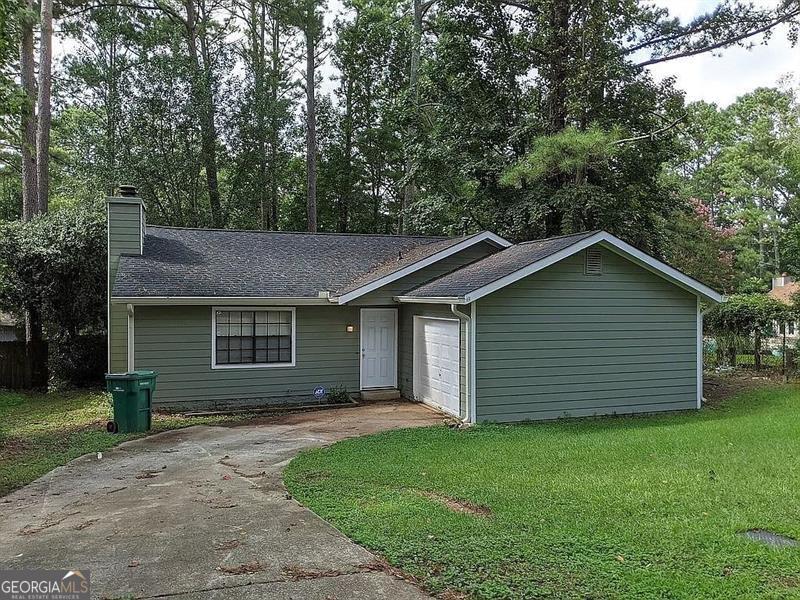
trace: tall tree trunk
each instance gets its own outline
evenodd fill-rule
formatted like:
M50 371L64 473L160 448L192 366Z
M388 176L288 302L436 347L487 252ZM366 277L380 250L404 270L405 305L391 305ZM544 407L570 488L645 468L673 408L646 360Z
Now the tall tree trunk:
M345 86L344 142L344 153L345 163L343 171L343 183L340 198L338 214L338 231L343 233L348 231L349 223L349 213L352 196L353 179L352 175L353 145L353 99L352 101L353 88L352 79L348 76Z
M36 140L36 159L38 187L38 213L47 213L49 200L49 161L51 118L52 49L53 21L53 0L41 0L41 28L38 88L38 124Z
M37 99L35 73L34 42L34 33L33 29L35 10L35 4L33 0L26 0L20 40L20 56L21 84L24 97L24 103L21 110L21 144L23 215L24 220L30 220L38 211L38 189L35 153L36 153L36 117L35 110Z
M553 0L549 17L550 41L550 47L546 49L549 57L549 63L546 76L547 86L547 113L548 133L553 134L560 132L566 127L567 119L567 83L570 46L574 41L570 40L569 33L570 8L571 0Z
M317 153L316 122L315 89L316 27L313 3L309 1L305 35L306 39L306 152L307 174L307 208L308 232L317 232L317 200L316 196L317 178L317 167L316 163Z
M254 93L254 103L256 118L256 135L258 147L258 180L256 184L256 191L258 199L260 225L261 229L271 228L268 189L266 184L268 167L267 162L267 147L265 81L265 68L266 64L265 53L265 3L250 0L251 61L253 71Z
M422 11L421 0L413 0L413 33L411 53L409 81L409 96L412 102L410 122L407 134L405 173L406 182L403 192L400 215L398 221L398 233L404 233L408 231L408 210L413 203L416 195L416 183L414 175L414 158L409 146L415 143L418 134L419 106L419 69L421 57L422 29L423 12Z
M113 7L115 30L108 47L107 91L106 112L106 129L105 133L106 139L106 190L108 195L113 194L115 186L119 183L117 179L117 133L119 125L119 90L117 78L117 41L118 7Z
M36 162L37 134L36 106L37 102L34 49L35 3L31 0L26 0L20 40L20 81L25 100L21 109L21 152L22 172L23 220L28 221L41 212ZM36 387L46 385L47 377L46 354L42 352L42 326L39 312L36 306L28 306L25 312L25 330L26 348L25 377L27 386Z
M569 31L571 0L552 0L550 14L548 15L549 43L546 49L549 60L548 67L545 72L546 88L546 114L548 134L552 135L563 131L567 125L568 115L567 107L568 95L567 81L570 46L575 41L570 39ZM545 232L547 236L556 236L562 233L563 212L551 205L545 219ZM567 184L566 178L562 177L554 183L560 186Z
M270 97L270 159L269 163L270 195L270 220L274 229L278 230L278 173L279 128L278 107L278 101L281 64L280 59L280 35L281 31L278 10L272 10L272 37Z
M215 126L215 108L212 85L210 57L204 32L199 35L197 27L198 17L194 0L185 0L187 45L194 72L192 90L193 100L198 112L201 134L201 158L205 169L213 226L224 227L224 221L219 190L216 151L217 136ZM198 52L198 40L201 46Z
M781 274L781 256L779 238L779 229L780 225L776 215L776 221L774 225L772 236L773 248L774 273L776 276Z

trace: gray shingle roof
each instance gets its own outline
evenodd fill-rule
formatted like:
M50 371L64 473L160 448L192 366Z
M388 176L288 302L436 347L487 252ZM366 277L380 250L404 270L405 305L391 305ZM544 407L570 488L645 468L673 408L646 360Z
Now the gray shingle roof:
M431 256L456 244L479 235L475 234L474 236L450 238L409 249L400 255L380 264L371 270L337 291L336 296L343 295L375 281Z
M463 238L343 234L318 234L221 230L185 229L148 226L142 256L125 255L121 257L113 291L115 297L181 296L214 297L317 297L319 292L343 289L357 279L393 263L413 251L419 255L430 254Z
M460 297L528 266L572 245L581 240L597 233L597 230L569 235L522 243L510 247L423 285L405 294L410 297Z

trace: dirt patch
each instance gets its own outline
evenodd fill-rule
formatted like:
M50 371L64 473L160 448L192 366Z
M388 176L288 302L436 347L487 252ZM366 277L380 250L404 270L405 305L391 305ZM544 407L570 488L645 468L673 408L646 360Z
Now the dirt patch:
M723 376L717 375L705 374L704 379L703 395L706 400L705 404L712 407L720 405L729 399L745 391L782 383L782 377L770 377L766 372L757 374L752 370L751 372L739 372L728 374Z
M22 437L8 437L0 440L0 447L4 461L12 459L23 455L32 447L29 441Z
M777 587L794 589L795 588L800 588L800 576L782 576L775 578L774 582Z
M486 506L477 504L467 501L455 499L444 495L426 491L419 491L419 495L442 505L454 512L483 517L487 517L491 516L491 509Z
M446 589L437 596L442 600L465 600L469 597L465 594L451 589Z
M253 561L253 562L236 565L222 565L217 568L224 575L237 575L252 574L266 570L268 566L257 561Z
M395 578L407 581L419 586L420 582L418 579L391 565L387 561L382 558L376 558L375 560L358 566L359 570L370 572L381 572L389 575Z

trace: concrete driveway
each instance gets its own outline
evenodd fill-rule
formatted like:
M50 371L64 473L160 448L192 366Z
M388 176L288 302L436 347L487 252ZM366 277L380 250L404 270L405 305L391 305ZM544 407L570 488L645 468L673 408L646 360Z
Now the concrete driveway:
M287 496L280 471L301 449L328 444L340 439L395 428L441 424L443 417L421 405L397 402L367 405L356 408L294 414L237 427L192 427L122 444L102 457L85 456L55 470L19 491L0 499L0 564L5 568L37 567L90 569L93 598L301 598L338 599L373 598L415 599L428 597L410 583L392 574L380 560Z

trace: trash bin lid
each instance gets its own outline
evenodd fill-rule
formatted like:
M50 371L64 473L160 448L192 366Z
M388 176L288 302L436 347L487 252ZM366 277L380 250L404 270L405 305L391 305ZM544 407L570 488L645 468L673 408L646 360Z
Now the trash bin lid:
M138 370L124 373L107 373L105 376L106 380L137 380L145 378L152 378L157 376L159 372L152 370Z
M158 375L158 372L153 370L134 370L136 371L129 372L129 374L140 378L143 377L154 377Z

